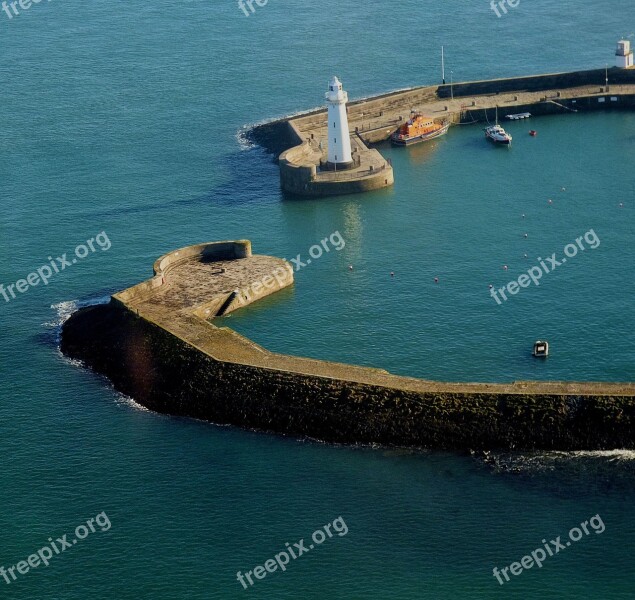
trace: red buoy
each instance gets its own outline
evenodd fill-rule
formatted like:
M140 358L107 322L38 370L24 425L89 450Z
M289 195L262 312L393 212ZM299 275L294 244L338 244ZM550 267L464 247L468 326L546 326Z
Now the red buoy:
M530 130L529 134L534 137L537 135L537 131L535 130Z

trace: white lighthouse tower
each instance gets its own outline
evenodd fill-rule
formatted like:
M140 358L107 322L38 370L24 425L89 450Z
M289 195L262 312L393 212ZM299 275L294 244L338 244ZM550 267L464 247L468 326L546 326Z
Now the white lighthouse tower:
M328 134L327 138L328 152L328 166L335 169L345 169L353 166L350 137L346 107L348 100L347 92L343 91L341 82L334 76L329 84L329 89L326 94L326 98L328 102Z
M617 45L616 56L616 66L620 68L632 68L634 65L634 54L630 44L630 40L620 40Z

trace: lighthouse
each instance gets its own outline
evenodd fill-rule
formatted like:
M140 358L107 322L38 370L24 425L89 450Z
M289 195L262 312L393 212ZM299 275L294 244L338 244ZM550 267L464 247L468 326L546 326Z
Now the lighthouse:
M328 103L328 134L327 138L328 152L328 166L333 169L344 169L351 168L353 164L350 138L346 106L348 99L347 92L343 90L341 82L334 76L329 84L329 89L326 94L326 98Z

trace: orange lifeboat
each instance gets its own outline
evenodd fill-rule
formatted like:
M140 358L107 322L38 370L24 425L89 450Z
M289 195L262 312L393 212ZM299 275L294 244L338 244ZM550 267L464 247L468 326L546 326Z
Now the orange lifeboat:
M390 137L393 144L403 146L434 139L443 135L448 131L450 124L447 120L441 123L436 123L433 118L425 116L416 111L412 111L409 120L405 123Z

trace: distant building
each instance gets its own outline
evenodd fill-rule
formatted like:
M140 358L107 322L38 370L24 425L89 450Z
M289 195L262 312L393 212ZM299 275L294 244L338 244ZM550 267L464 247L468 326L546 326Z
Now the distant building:
M616 59L616 66L620 68L630 68L635 65L634 60L634 54L631 45L630 41L626 40L621 40L617 42Z

